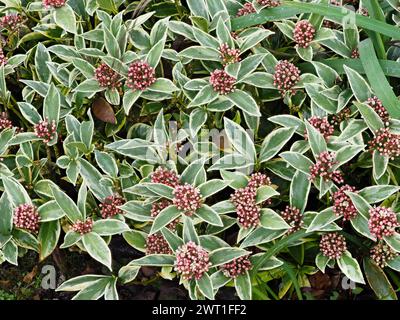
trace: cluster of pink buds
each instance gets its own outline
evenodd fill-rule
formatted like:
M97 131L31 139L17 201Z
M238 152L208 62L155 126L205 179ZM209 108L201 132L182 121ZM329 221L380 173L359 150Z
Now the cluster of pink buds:
M151 182L153 183L157 183L164 184L174 188L181 183L179 181L179 176L173 171L162 167L158 167L151 175Z
M322 236L320 243L320 252L325 256L331 259L336 259L340 258L347 249L345 237L341 235L338 233L327 233Z
M275 67L275 71L273 77L275 87L280 90L281 93L284 94L289 91L295 94L295 90L291 90L297 83L300 79L300 75L301 73L299 69L293 64L286 60L280 60Z
M400 156L400 135L389 132L389 128L381 128L375 132L375 136L372 140L368 142L369 146L371 152L376 151L380 154L384 156L388 157L392 160Z
M397 219L396 213L390 208L381 207L377 206L379 207L374 207L369 210L370 217L368 223L369 229L372 235L373 235L379 239L381 239L385 236L392 236L395 232L395 228L399 226Z
M314 26L307 20L302 20L298 22L297 22L293 31L293 36L294 40L296 43L296 47L305 48L309 47L311 43L314 39L316 31Z
M107 64L103 63L98 67L96 68L95 73L95 77L101 87L116 88L120 87L122 84L120 81L120 77L118 73L111 68L107 65Z
M103 202L99 205L101 209L101 215L103 219L112 217L116 215L123 214L123 210L122 210L118 207L121 206L125 203L125 199L118 194L114 194L109 196L105 198Z
M18 30L21 26L23 22L23 17L18 14L10 14L3 16L0 21L0 26L12 32Z
M0 48L0 66L2 65L6 65L8 61L7 57L5 56L3 51L1 47Z
M191 241L179 247L176 251L176 258L175 262L174 269L178 274L181 274L183 279L188 280L194 279L199 280L209 269L211 265L209 261L209 255L207 251L200 246Z
M344 181L342 174L339 170L333 170L333 166L338 162L334 160L336 155L327 151L323 151L320 155L316 157L316 163L310 166L310 174L309 181L315 181L319 176L326 181L332 181L338 184L342 184Z
M91 232L93 228L93 220L90 218L89 218L85 220L87 221L81 221L79 220L74 223L71 228L71 230L82 235L86 234Z
M42 0L42 3L44 7L48 9L53 7L54 8L58 8L64 6L66 2L66 0Z
M157 233L155 234L149 235L146 240L146 253L147 255L154 254L173 254L173 252L169 246L167 241L165 239L162 234Z
M288 234L294 233L295 232L299 230L303 224L303 216L298 208L289 206L286 206L285 210L281 212L281 215L285 222L291 226L291 229L288 230Z
M267 175L260 172L255 172L257 173L252 174L248 182L247 187L248 188L252 188L256 189L262 186L267 186L271 185L271 181L269 177Z
M162 210L172 205L172 202L168 200L164 199L161 200L152 204L151 213L151 217L155 218ZM178 218L168 224L167 227L171 230L175 230L177 225L179 221L179 218Z
M331 124L335 126L339 126L341 122L350 118L351 116L351 109L348 107L346 107L332 117Z
M353 49L351 53L351 58L356 59L360 58L359 50L357 49Z
M349 185L344 185L337 190L339 191L334 192L332 197L333 203L333 209L334 213L338 216L343 216L344 221L345 220L350 220L356 217L358 212L351 199L346 193L346 191L355 192L357 192L355 187L353 187Z
M195 212L195 211L201 207L201 203L202 201L200 191L199 189L187 183L183 185L177 185L173 191L174 198L173 203L178 209L183 211L186 216L192 216Z
M232 261L225 264L220 267L221 270L225 276L231 278L235 278L243 274L244 274L252 268L252 264L249 258L249 256L243 256L232 260Z
M374 109L374 110L382 120L384 122L385 126L388 126L389 124L389 114L384 106L382 102L378 97L374 96L374 97L368 99L366 103L368 105Z
M239 62L241 60L240 55L241 53L239 49L232 48L232 50L227 43L223 43L225 44L221 44L219 50L223 65L225 65Z
M50 123L47 117L45 119L40 121L39 123L34 126L34 131L37 137L43 139L43 142L47 144L48 143L54 138L57 130L56 120L52 120Z
M260 173L254 173L251 177L246 187L237 189L231 196L231 200L235 206L239 224L244 228L250 228L259 224L260 214L260 207L256 203L256 198L257 188L258 188L264 185L270 185L271 183L270 179L264 174ZM270 204L270 200L267 200L265 204Z
M260 220L260 209L257 205L255 200L256 196L256 191L252 188L240 188L235 191L231 196L231 200L234 204L236 208L237 218L240 225L245 229L257 226Z
M222 95L225 95L234 92L235 88L236 79L235 78L231 76L223 70L215 70L211 73L209 81L215 91Z
M244 16L249 14L257 12L256 11L256 10L251 2L246 2L243 6L243 7L238 10L237 14L238 18L240 16Z
M257 0L257 3L262 6L269 8L276 7L280 5L280 1L278 0Z
M383 242L379 242L379 243L372 248L371 248L370 252L370 256L372 260L374 260L376 264L382 268L386 266L388 262L394 259L398 256L398 253L391 248L390 246Z
M155 74L155 70L147 62L143 61L136 61L130 64L128 72L128 79L126 84L130 88L134 90L140 90L142 91L146 89L150 86L155 83L156 79Z
M23 204L17 207L16 207L14 211L13 222L15 226L15 227L29 231L35 233L37 233L39 229L40 216L36 207L30 204Z
M334 127L329 122L327 117L322 117L314 116L308 119L308 120L311 125L316 129L324 136L325 140L327 140L331 137L334 132ZM307 130L306 132L305 130L304 136L305 140L308 140Z
M4 112L3 111L0 115L0 130L9 129L13 127L11 120L9 120L7 114Z

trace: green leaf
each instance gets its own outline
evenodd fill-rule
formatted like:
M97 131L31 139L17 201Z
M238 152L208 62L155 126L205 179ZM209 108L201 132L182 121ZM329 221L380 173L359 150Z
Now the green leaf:
M368 127L364 121L360 119L352 119L347 126L343 130L338 138L338 141L347 141L353 138L367 129Z
M163 228L161 231L161 232L165 239L168 243L171 249L175 252L178 248L184 244L183 240L178 236L167 228Z
M18 264L18 246L12 241L8 241L4 246L2 249L2 254L3 254L5 259L10 263L17 266Z
M212 85L206 85L200 90L188 106L188 108L202 105L207 104L217 99L218 97L218 93L213 89Z
M83 159L79 159L80 167L80 173L89 189L98 200L102 201L108 196L112 195L114 190L108 185L100 184L99 181L103 178L99 171L90 163Z
M205 123L207 119L207 112L203 109L199 108L195 108L190 114L189 123L190 133L192 137L195 137L201 128Z
M132 260L130 264L140 266L173 266L175 261L175 256L171 255L163 254L156 254L152 255L148 255L136 260Z
M314 156L314 157L318 157L321 153L327 151L327 145L324 136L306 120L305 119L305 124L307 132L307 134L311 149Z
M381 155L378 151L374 150L372 159L373 161L373 175L376 180L379 180L385 173L387 169L389 161L389 157Z
M157 79L148 89L148 90L156 92L167 93L172 93L176 91L179 91L179 88L175 86L173 82L171 80L164 78L157 78Z
M99 220L94 223L92 231L96 233L101 236L107 236L124 233L125 232L130 230L129 226L124 222L119 220L113 219L108 219L104 220Z
M395 235L389 236L385 236L383 237L385 241L391 248L397 252L400 252L400 234L398 233L393 234Z
M24 230L20 229L15 229L12 231L13 239L17 244L19 246L39 252L39 244L36 238L30 233Z
M57 288L56 291L78 291L82 290L86 288L92 284L100 280L104 280L109 278L109 277L101 275L95 275L87 274L89 275L84 275L73 278L66 281Z
M92 94L93 93L99 92L104 90L104 88L100 86L97 80L93 79L87 79L79 84L73 91L79 92L90 93Z
M44 118L48 118L49 122L54 121L58 123L60 111L60 98L59 93L57 89L54 84L51 84L49 88L48 92L44 100L43 113Z
M108 269L112 270L111 263L112 265L111 252L103 238L97 234L93 232L82 235L83 244L85 248L89 254L92 258L106 266Z
M316 215L315 217L310 224L307 230L307 233L318 231L322 229L326 226L339 219L341 217L334 214L332 207L328 207L330 208L325 209Z
M83 220L83 216L79 209L76 205L74 201L62 191L56 187L51 186L51 189L52 193L57 204L72 222L76 222L78 220L82 221Z
M124 266L119 270L118 275L118 279L122 284L126 284L134 280L138 274L140 270L140 266L133 266L129 264L125 266Z
M41 224L39 233L38 238L40 248L39 251L40 257L40 261L42 261L51 254L56 247L58 242L61 230L60 224L58 220L54 220L56 221L42 222Z
M306 61L312 61L313 57L313 50L312 46L308 46L307 48L303 48L299 47L296 48L296 51L300 58Z
M64 6L57 8L54 9L54 17L55 23L61 27L63 29L71 33L76 34L77 30L76 29L76 22L75 13L73 9L67 4L64 5Z
M161 183L142 183L142 186L146 187L149 190L159 196L172 200L174 197L173 193L174 189L171 187Z
M212 179L202 184L198 187L200 191L200 193L203 199L215 194L224 189L229 185L230 181L223 180L219 179Z
M261 116L258 105L252 96L246 92L241 90L236 89L235 91L226 95L226 98L244 112L252 116L259 117Z
M358 212L364 216L364 217L369 218L369 211L371 208L371 206L369 204L363 197L356 193L352 192L346 191L346 194L350 197L352 202L356 208Z
M206 273L204 273L202 277L200 279L196 280L196 283L198 287L202 294L208 298L208 299L213 300L214 298L214 291L212 282L208 274Z
M32 124L34 125L38 123L42 120L42 118L35 107L28 103L24 102L18 102L18 105L19 109L24 117L26 119Z
M318 253L315 259L315 263L318 268L319 269L324 273L325 273L325 269L330 259L322 254L323 253Z
M273 75L265 72L255 72L243 78L238 82L243 83L245 83L259 88L268 89L274 89L275 91L276 87L274 85Z
M313 165L312 161L300 153L296 152L292 152L288 151L290 152L284 152L279 155L289 164L294 168L304 173L308 176L310 171L310 167Z
M365 283L362 272L358 263L357 260L352 257L350 252L349 251L345 251L342 256L338 259L337 260L338 265L342 272L351 280L358 283L365 284Z
M195 214L197 217L211 225L219 226L223 226L223 223L220 217L216 211L211 207L207 205L203 204L200 208L196 210Z
M254 144L248 132L245 131L241 126L229 119L225 117L224 120L224 125L225 131L229 141L238 152L249 160L250 164L254 162L256 157L256 152Z
M370 88L368 84L360 74L354 70L344 65L344 69L346 73L351 87L355 97L356 97L358 101L362 103L363 102L367 101L372 95L371 89Z
M2 180L4 187L6 193L10 202L11 202L14 207L17 207L23 204L31 204L31 200L27 192L21 184L15 178L9 177L4 177L3 175Z
M46 48L41 42L39 42L36 48L35 59L35 65L37 73L39 80L47 83L50 82L51 78L51 74L49 68L48 70L47 62L51 61L51 57Z
M62 249L70 247L74 245L80 241L82 237L80 234L73 231L70 231L66 233L63 244L61 244L60 249Z
M311 184L306 174L300 171L296 171L295 175L293 177L290 187L290 196L289 194L290 202L290 206L294 207L299 209L302 214L307 206L307 201L308 201Z
M157 66L161 58L165 43L165 37L164 37L156 43L150 50L147 55L146 60L151 67L155 69Z
M249 252L243 249L232 247L225 247L214 250L210 253L209 257L213 267L219 266L227 263L233 260L238 258L249 254Z
M150 234L153 234L160 230L181 215L181 211L176 208L178 207L174 206L169 206L161 211L156 217L154 221L151 229Z
M370 286L373 290L379 300L398 300L396 293L393 288L384 272L372 259L368 258L364 258L363 261L364 267L364 271L368 282Z
M240 275L234 279L235 288L238 295L241 300L251 300L252 298L252 286L250 276L248 271L244 272L246 273Z
M276 230L290 229L291 228L281 216L271 209L269 208L262 208L261 211L260 222L261 226L262 226L267 229Z
M374 241L376 241L376 239L371 233L369 229L368 223L368 219L363 215L362 214L358 214L358 215L350 220L350 222L352 226L357 232L366 237Z
M116 38L112 33L107 27L103 27L104 37L104 43L106 47L107 51L111 57L118 59L120 59L121 55L121 51L119 47L119 44Z
M184 216L183 223L183 241L186 243L190 241L191 241L199 245L200 243L200 241L197 233L192 220L190 217Z
M276 190L269 186L262 186L258 188L256 194L256 204L260 204L274 196L280 195L279 194Z
M400 118L400 101L394 93L392 88L389 83L381 68L378 60L376 56L375 51L371 39L366 39L360 43L359 47L360 53L360 58L367 76L375 93L382 102L385 107L391 116L395 118Z
M374 132L382 128L384 128L384 124L382 120L381 119L371 107L365 104L359 103L355 103L356 106L360 112L366 123L370 129L370 130Z
M117 164L114 158L109 154L105 152L101 152L97 150L95 150L95 155L96 161L101 169L107 174L114 178L116 178L118 173L118 169Z
M290 127L288 128L279 128L273 131L267 135L262 144L260 152L259 159L260 163L266 162L274 157L288 142L292 137L296 128Z
M109 282L109 277L107 277L107 278L99 280L91 284L77 294L71 299L74 300L95 300L99 299L104 295L106 287L108 286Z
M221 60L221 56L219 51L215 49L210 47L198 46L192 46L179 52L178 56L180 57L184 57L190 59L204 60L209 61L213 61L220 62Z
M232 38L230 30L228 29L223 20L221 16L220 16L218 20L217 25L216 31L217 37L220 43L222 44L227 43L230 48L234 47L234 42Z
M141 96L142 92L143 91L138 90L132 91L134 90L129 90L125 92L123 98L123 107L126 115L128 115L131 108L140 96Z
M366 187L361 190L360 190L358 194L370 204L375 203L377 203L385 200L391 196L393 194L399 191L400 187L391 185L376 185L374 186L370 186Z
M10 234L13 227L13 212L11 204L9 200L6 192L3 192L1 196L0 197L0 212L2 213L0 216L0 234L6 235Z
M344 19L354 17L356 25L362 28L374 31L400 40L400 36L397 27L368 17L363 16L343 7L337 7L326 4L296 2L290 1L276 8L271 8L267 10L263 10L257 14L251 14L241 17L232 19L232 31L245 28L251 26L263 24L270 21L279 20L292 17L301 13L313 13L317 14L340 21Z
M144 232L137 230L131 230L123 233L123 237L128 244L139 251L144 252L146 252L146 240L148 235Z

